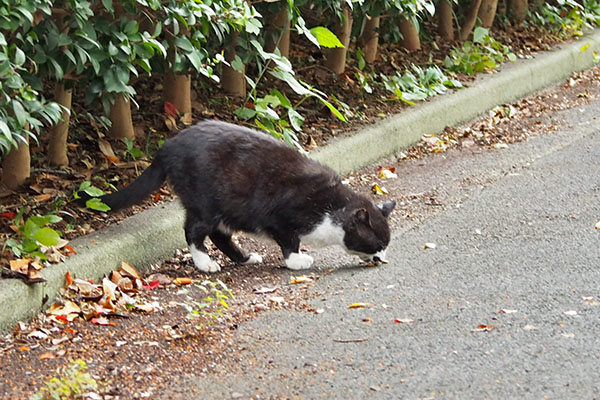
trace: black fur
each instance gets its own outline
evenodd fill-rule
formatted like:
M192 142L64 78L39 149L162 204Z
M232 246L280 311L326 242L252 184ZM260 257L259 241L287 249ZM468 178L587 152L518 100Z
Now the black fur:
M168 179L186 210L185 234L188 243L205 252L204 240L207 235L219 249L236 262L248 261L248 255L231 241L231 231L241 231L267 235L278 243L286 260L290 254L299 252L300 237L311 232L327 213L345 232L344 243L349 251L371 255L384 249L389 244L390 232L386 218L394 207L395 202L388 202L377 208L370 200L344 186L334 171L264 134L232 124L215 121L205 121L182 131L175 137L165 142L150 167L131 185L115 193L104 196L102 200L115 211L141 201Z

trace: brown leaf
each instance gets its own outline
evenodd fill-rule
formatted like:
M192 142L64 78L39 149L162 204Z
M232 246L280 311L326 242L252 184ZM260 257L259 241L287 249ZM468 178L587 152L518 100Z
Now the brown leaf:
M290 279L290 284L297 284L308 283L313 281L313 278L309 276L303 275L299 275L301 276L291 276Z
M192 279L188 277L177 277L179 278L175 278L172 282L177 285L185 285L190 284L192 283Z
M36 202L45 202L49 200L53 197L52 193L43 193L33 197Z
M39 360L43 360L52 359L56 357L50 352L44 352L38 358Z
M67 271L65 275L66 286L70 286L73 282L73 279L69 271Z
M30 260L26 258L21 258L23 259L10 260L10 267L11 271L13 271L20 272L25 274L27 273Z
M120 266L119 272L121 275L131 277L129 278L141 279L139 272L132 266L123 260L121 263L121 268Z
M111 279L110 279L113 283L118 284L118 282L124 277L117 271L112 271L111 275Z
M358 302L360 303L354 303L349 305L347 308L352 309L362 308L369 307L372 305L368 303Z
M113 163L117 163L120 161L119 159L115 154L110 143L107 140L103 139L98 139L98 145L100 150L104 156L107 160Z
M494 329L494 325L490 324L491 325L487 325L481 324L476 327L478 328L473 329L472 332L488 332Z

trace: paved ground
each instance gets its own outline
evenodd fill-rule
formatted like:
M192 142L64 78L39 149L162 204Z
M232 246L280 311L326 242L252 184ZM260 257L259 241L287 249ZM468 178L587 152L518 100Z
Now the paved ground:
M593 228L600 218L600 116L599 102L563 114L563 131L537 137L505 149L475 153L468 150L454 151L430 161L410 161L400 173L406 191L415 193L434 188L443 207L436 207L428 219L403 228L394 235L389 264L378 268L349 267L351 260L334 251L318 255L322 276L313 289L317 294L312 306L323 313L284 311L267 313L240 328L237 339L244 351L230 355L231 362L220 365L215 372L182 380L160 398L185 398L190 386L212 399L245 398L365 399L476 398L562 398L590 399L600 397L600 268L600 231ZM358 302L370 303L370 307L349 310L348 305ZM490 331L474 332L479 325L487 325ZM398 323L393 320L410 318L414 322ZM423 249L428 242L438 245L433 249Z

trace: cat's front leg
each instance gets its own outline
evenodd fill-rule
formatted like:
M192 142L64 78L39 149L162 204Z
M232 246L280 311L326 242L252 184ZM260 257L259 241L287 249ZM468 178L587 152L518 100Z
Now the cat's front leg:
M312 265L314 260L311 256L307 254L303 254L298 252L299 253L291 253L285 260L286 267L293 270L298 270L309 269Z
M202 249L198 249L194 244L190 244L189 249L190 253L195 266L200 271L209 273L218 272L222 269L218 262L214 261L210 257L206 252L206 248L202 245Z
M216 261L212 260L208 254L204 241L208 232L207 228L203 221L190 211L186 216L185 226L184 227L186 240L195 266L199 271L210 273L221 271L221 266Z
M301 270L310 268L312 266L314 259L309 255L301 253L299 248L300 246L300 240L298 237L290 235L282 235L274 238L280 246L284 257L286 267L293 270Z

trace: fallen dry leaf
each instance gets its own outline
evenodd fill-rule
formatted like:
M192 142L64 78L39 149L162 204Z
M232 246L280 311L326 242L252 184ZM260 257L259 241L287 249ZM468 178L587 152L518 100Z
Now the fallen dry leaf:
M21 258L23 259L19 259L11 260L9 261L10 267L11 270L23 273L27 273L29 264L31 260L26 258Z
M347 308L352 309L362 308L369 307L372 305L368 303L358 302L359 303L354 303L349 305Z
M40 329L41 330L37 330L33 331L26 336L42 340L48 338L49 334Z
M188 277L180 277L173 279L173 281L172 282L177 285L187 285L192 283L192 279Z
M278 288L276 287L260 287L262 288L254 289L254 293L259 294L263 294L272 293L278 290Z
M271 296L273 297L269 297L269 301L276 304L282 304L286 301L285 300L283 297L279 296Z
M119 273L124 276L128 276L132 278L138 279L142 279L139 273L136 268L124 261L121 261L121 266L119 270Z
M374 184L371 188L373 194L378 195L383 195L388 194L388 192L385 188L381 186L381 188L378 184Z
M494 329L494 325L490 324L491 325L487 325L481 324L482 325L478 325L474 330L473 328L472 332L488 332Z
M50 193L44 193L34 196L34 200L39 203L46 202L52 198L54 194Z
M110 321L105 317L98 317L96 318L92 318L90 322L97 325L106 326L116 326L116 323Z
M152 290L160 286L161 282L157 279L152 281L148 284L143 284L142 287L143 289L148 290Z
M101 152L105 158L109 161L113 163L117 163L121 161L120 160L115 154L110 143L107 140L99 138L98 141L98 145Z
M377 174L380 179L393 179L398 177L398 176L395 172L395 168L393 167L386 168L381 166L379 166L377 170Z
M298 276L291 276L290 279L290 284L299 284L312 282L314 280L310 276L302 275Z
M0 214L0 218L5 218L11 220L13 220L16 214L14 213L16 212L3 212L1 213ZM599 223L600 225L600 222Z
M73 279L69 271L67 271L65 275L66 286L70 286L73 282Z
M44 352L37 358L40 360L44 360L51 359L55 358L54 354L53 354L50 352Z

